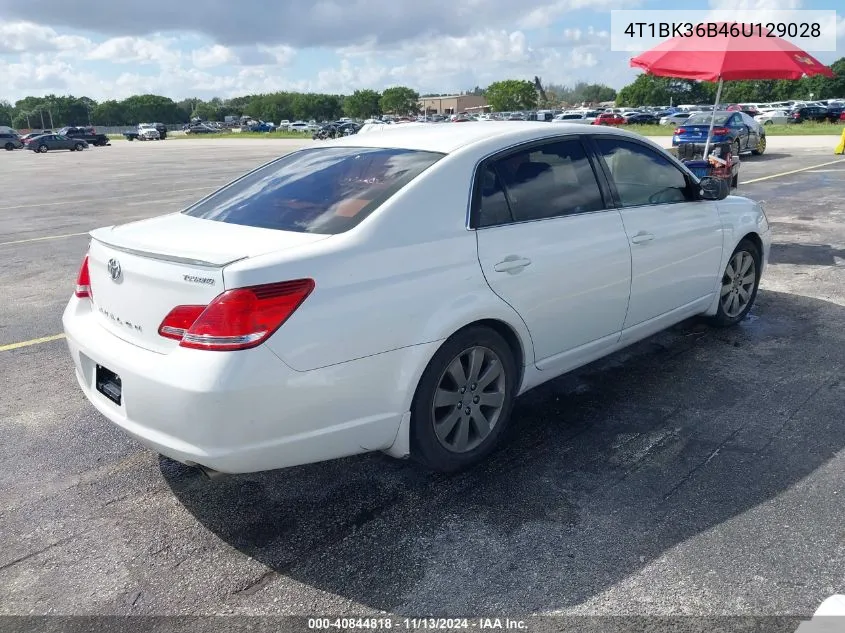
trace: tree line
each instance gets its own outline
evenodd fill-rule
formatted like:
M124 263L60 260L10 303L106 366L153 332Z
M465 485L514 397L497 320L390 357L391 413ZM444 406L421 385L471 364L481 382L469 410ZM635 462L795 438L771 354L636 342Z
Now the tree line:
M122 100L109 100L98 102L88 97L47 95L43 97L30 96L13 103L0 100L0 125L10 126L18 129L56 128L68 125L133 126L142 122L185 123L196 117L212 121L222 121L227 116L249 116L253 118L277 123L282 120L335 120L341 117L365 118L386 113L404 115L417 113L419 96L413 89L399 86L386 89L381 92L366 89L356 91L350 95L284 92L250 95L228 99L214 98L210 100L192 99L174 100L164 96L149 94L135 95Z
M20 129L72 125L131 126L141 122L184 123L194 118L222 121L227 116L246 116L277 123L282 120L334 120L341 117L366 118L383 114L414 115L419 113L419 95L413 88L398 86L379 91L368 89L357 90L350 95L285 92L249 95L227 99L185 99L177 101L160 95L142 94L119 100L96 101L88 97L62 96L27 97L14 103L0 101L0 124ZM463 93L485 96L493 111L512 111L614 101L620 106L713 103L717 86L712 83L656 77L642 74L618 92L602 84L577 83L573 86L546 85L541 92L537 87L538 81L511 79L495 82L484 88L476 87ZM739 81L725 82L721 101L725 103L763 102L845 97L845 56L831 65L835 78L806 77L796 81Z
M802 78L798 80L764 80L724 82L720 103L761 103L794 100L819 100L835 98L845 98L845 56L830 65L835 75L832 79L820 76ZM635 106L654 105L714 103L717 87L715 83L659 77L641 74L636 80L619 91L616 101L618 106Z

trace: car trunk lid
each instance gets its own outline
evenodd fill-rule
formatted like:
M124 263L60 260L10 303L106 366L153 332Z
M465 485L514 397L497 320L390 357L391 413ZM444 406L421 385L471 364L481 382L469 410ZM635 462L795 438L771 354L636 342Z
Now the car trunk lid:
M223 270L226 265L246 258L308 245L330 236L257 228L195 218L179 213L93 231L88 263L94 310L101 325L116 336L140 347L165 354L178 345L178 341L160 336L157 331L165 316L177 305L206 305L225 289Z

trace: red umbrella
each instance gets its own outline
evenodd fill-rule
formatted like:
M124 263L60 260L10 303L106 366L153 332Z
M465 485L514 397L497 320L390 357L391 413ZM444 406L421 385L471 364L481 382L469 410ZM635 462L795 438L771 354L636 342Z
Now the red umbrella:
M709 81L718 81L716 101L718 107L724 80L798 79L803 76L823 75L829 77L835 77L832 70L787 40L775 37L766 37L766 32L757 33L750 24L719 23L716 33L727 32L728 35L700 37L693 33L691 37L674 37L630 60L630 66L644 69L647 73L660 76ZM705 152L709 149L710 137L709 132ZM711 119L710 132L714 127Z

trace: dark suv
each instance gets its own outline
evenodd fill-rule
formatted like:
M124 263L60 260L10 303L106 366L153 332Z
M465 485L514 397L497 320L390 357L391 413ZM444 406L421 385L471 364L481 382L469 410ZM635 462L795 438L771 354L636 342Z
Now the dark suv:
M802 123L806 121L821 122L829 121L830 117L828 109L821 106L801 106L793 109L789 114L788 123Z
M0 146L4 147L6 151L11 151L15 149L20 149L24 147L24 145L17 133L7 132L2 132L0 135Z
M71 126L60 129L58 134L76 140L83 140L92 145L99 146L105 146L110 144L108 137L103 134L98 134L93 127Z
M828 119L830 122L837 123L841 120L841 116L845 109L845 105L841 102L836 102L834 103L828 103L827 108Z

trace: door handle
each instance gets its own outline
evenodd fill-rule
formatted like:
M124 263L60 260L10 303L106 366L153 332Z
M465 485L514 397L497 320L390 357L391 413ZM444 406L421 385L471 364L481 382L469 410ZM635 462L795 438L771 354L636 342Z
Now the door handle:
M531 264L531 260L527 258L523 258L516 255L509 255L502 261L494 265L494 270L497 272L510 272L515 273L520 271Z
M649 242L654 239L655 235L642 231L635 235L631 238L631 242L635 244L640 244Z

